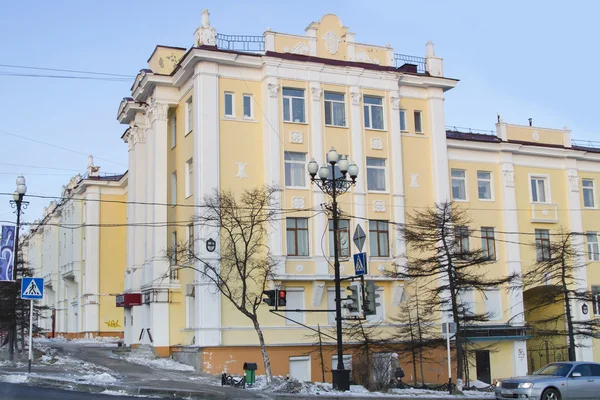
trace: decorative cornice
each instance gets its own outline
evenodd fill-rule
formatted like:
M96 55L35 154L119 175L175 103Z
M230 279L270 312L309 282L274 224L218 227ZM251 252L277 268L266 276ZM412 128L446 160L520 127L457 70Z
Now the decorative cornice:
M167 120L168 112L168 104L158 102L153 98L151 101L150 108L152 116L151 118L152 122L157 121L155 120L161 121L165 121Z

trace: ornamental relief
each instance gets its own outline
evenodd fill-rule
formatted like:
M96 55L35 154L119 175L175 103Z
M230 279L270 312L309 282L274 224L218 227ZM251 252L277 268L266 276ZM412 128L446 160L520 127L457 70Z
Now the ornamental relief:
M340 38L332 31L328 31L323 37L327 49L331 55L335 55L338 51L339 47L339 43L341 42Z
M284 53L288 53L304 55L309 55L310 50L308 45L302 42L295 45L291 50L288 46L284 47Z
M270 96L270 97L274 97L273 98L278 96L279 86L278 84L270 84L272 83L268 84L268 88Z
M371 148L377 150L382 150L383 148L383 140L380 138L372 138L371 141Z
M304 133L295 131L290 133L290 139L291 143L302 144L303 142L303 134Z
M364 51L357 51L355 60L358 62L374 64L379 65L381 61L377 58L371 59L368 54Z

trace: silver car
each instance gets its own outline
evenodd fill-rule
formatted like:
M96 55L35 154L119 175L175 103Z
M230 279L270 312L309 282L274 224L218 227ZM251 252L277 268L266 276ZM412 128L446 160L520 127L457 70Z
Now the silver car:
M495 393L496 399L524 399L547 400L585 400L600 399L600 364L589 362L558 362L549 364L540 369L529 376L503 379L496 383Z

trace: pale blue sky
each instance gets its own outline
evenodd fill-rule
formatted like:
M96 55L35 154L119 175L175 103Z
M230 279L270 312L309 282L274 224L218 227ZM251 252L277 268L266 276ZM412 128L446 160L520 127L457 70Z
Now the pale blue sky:
M426 41L435 41L436 54L444 58L445 75L462 80L447 96L445 112L447 125L493 130L497 111L509 123L526 124L529 117L539 126L560 128L566 125L573 130L573 139L598 140L596 119L600 84L596 75L600 59L596 39L600 37L600 25L597 20L600 4L594 1L505 1L382 1L372 2L345 0L305 1L160 1L40 1L7 1L0 14L0 63L134 75L143 67L156 44L190 47L203 8L211 11L211 23L219 33L261 35L267 26L276 31L302 34L306 26L326 13L334 13L355 33L357 42L383 45L390 43L397 53L424 56ZM124 129L115 119L120 98L128 95L132 81L120 82L55 79L7 76L5 72L52 74L47 72L0 67L0 192L14 192L17 173L26 174L29 194L59 196L61 187L77 171L84 172L87 164L86 154L93 154L104 172L123 172L127 167L127 146L119 139ZM23 219L30 222L39 217L49 200L31 199L31 204ZM8 135L2 131L25 136L74 150L83 154L69 152ZM0 196L0 220L15 220L5 196ZM43 168L12 166L6 164L38 166Z

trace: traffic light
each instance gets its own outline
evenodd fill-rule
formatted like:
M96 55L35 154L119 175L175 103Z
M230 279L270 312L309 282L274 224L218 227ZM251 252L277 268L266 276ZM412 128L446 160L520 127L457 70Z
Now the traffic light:
M381 287L375 286L375 281L367 281L365 291L366 291L365 308L365 315L376 315L376 310L380 303L377 303L377 299L381 296L376 291Z
M286 291L284 290L278 290L278 306L286 306Z
M348 316L360 316L362 313L362 288L361 283L357 281L353 281L347 288L350 292L350 293L346 299L347 300L343 306L345 308L348 310Z
M268 296L268 297L263 299L263 301L267 304L272 307L276 307L277 303L276 302L276 290L266 290L262 292L264 293L263 294Z

